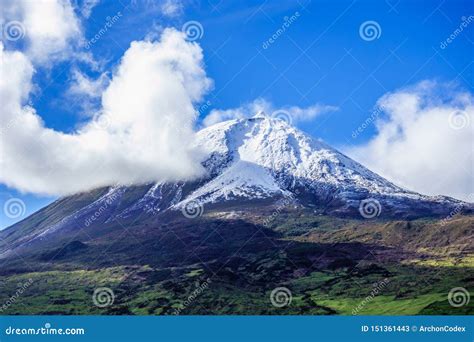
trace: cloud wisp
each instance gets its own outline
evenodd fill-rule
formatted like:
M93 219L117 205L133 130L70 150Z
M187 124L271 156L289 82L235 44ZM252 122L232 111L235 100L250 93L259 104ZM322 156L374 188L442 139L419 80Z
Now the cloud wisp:
M262 98L258 98L253 101L238 107L224 110L218 109L213 110L204 118L202 123L206 127L222 121L242 118L254 116L257 112L263 112L269 115L277 117L294 124L301 122L313 120L320 115L329 112L338 110L338 108L334 106L320 104L316 104L307 107L291 106L277 107L267 100Z

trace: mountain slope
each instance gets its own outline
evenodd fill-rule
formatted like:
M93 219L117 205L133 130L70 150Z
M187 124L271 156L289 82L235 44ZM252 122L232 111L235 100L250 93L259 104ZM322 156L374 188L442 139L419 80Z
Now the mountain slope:
M186 200L198 200L203 203L214 202L224 199L280 194L285 195L299 188L304 191L319 193L337 190L338 196L350 198L350 194L355 192L381 195L400 196L421 200L428 198L396 186L322 142L312 138L281 120L269 118L263 114L259 114L253 118L223 122L202 130L198 134L197 145L209 155L205 165L211 174L219 175L190 195ZM256 193L248 193L249 188L256 188Z
M197 133L196 145L204 153L203 164L208 174L200 180L171 183L163 182L138 186L116 186L67 197L59 200L28 218L0 232L0 259L37 243L45 243L56 235L64 235L81 229L106 225L117 220L122 224L139 223L157 215L179 215L190 210L192 215L217 208L221 210L227 206L244 207L249 212L260 206L273 206L282 198L286 204L311 209L316 213L358 218L362 218L359 208L363 200L369 202L372 217L389 218L445 217L453 213L472 212L472 205L446 197L429 197L400 188L364 167L321 141L314 139L283 121L260 114L252 118L226 121L204 129Z
M20 300L7 308L6 314L308 314L473 314L473 304L457 307L450 306L448 294L452 288L472 288L474 217L471 204L444 197L428 197L396 186L336 150L281 121L260 115L254 118L228 121L204 129L197 133L196 145L202 152L206 175L193 181L167 182L129 186L112 186L62 198L0 233L0 301L8 302L20 284L27 284ZM287 289L294 300L285 307L276 307L271 300L272 292L282 287ZM104 308L94 304L94 292L105 287L114 293L112 303ZM370 303L366 301L376 283L382 290ZM194 296L198 288L203 292Z

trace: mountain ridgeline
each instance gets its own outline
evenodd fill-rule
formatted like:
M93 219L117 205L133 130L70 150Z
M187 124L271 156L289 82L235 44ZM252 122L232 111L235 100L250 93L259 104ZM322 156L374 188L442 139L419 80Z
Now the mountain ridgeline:
M402 188L395 185L324 143L309 136L281 120L271 118L259 113L255 117L223 122L199 131L197 135L197 146L207 154L203 164L207 172L204 178L191 182L160 183L135 186L113 186L63 198L0 233L2 240L12 241L1 246L0 256L5 256L12 248L26 246L63 230L87 228L117 220L138 222L152 216L185 212L201 214L209 210L223 210L227 207L241 207L248 212L259 206L270 206L281 203L297 207L312 209L315 214L360 218L412 219L424 217L448 217L454 213L471 213L474 205L443 196L425 196Z
M370 313L384 313L379 307L389 308L395 297L413 309L403 311L399 305L387 314L452 313L444 298L447 286L472 286L473 279L464 277L467 269L472 269L473 251L474 205L445 196L426 196L397 186L319 140L312 138L284 121L261 114L251 118L226 121L203 129L197 133L196 145L205 155L202 164L206 171L203 177L192 181L166 182L129 186L112 186L64 197L0 232L0 282L16 284L21 277L28 276L38 280L30 285L42 294L57 291L59 285L65 291L51 309L44 309L48 299L34 293L24 300L30 305L26 312L25 305L11 308L12 313L56 313L171 314L185 296L195 288L195 282L206 281L206 292L187 313L247 313L264 314L281 313L267 301L267 291L283 284L302 297L283 313L333 314L350 312L347 303L363 293L353 291L352 277L357 277L360 284L391 279L385 290L387 295ZM117 304L102 312L86 300L90 291L106 282L116 292ZM414 271L426 275L432 289L413 277ZM450 265L433 274L432 269L438 262ZM453 284L437 279L443 271ZM70 293L77 293L76 299L70 299ZM8 291L0 292L0 297L8 295ZM215 303L234 302L227 306Z

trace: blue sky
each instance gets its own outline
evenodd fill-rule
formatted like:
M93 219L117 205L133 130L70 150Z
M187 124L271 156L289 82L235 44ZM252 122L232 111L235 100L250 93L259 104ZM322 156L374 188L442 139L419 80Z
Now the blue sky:
M297 122L301 129L343 150L368 143L378 132L375 124L368 125L355 139L352 135L355 129L367 119L379 99L385 94L429 80L442 84L450 83L460 92L473 89L473 28L470 23L443 48L439 46L473 13L473 5L467 1L265 1L190 1L176 2L178 9L171 15L163 14L163 2L157 1L101 1L93 8L88 19L80 14L83 2L73 2L76 14L80 21L85 41L90 40L104 25L108 18L121 13L119 19L88 50L100 65L96 70L88 63L73 59L62 60L43 66L37 66L33 80L35 90L27 101L40 115L47 127L67 133L74 132L80 124L90 119L85 112L98 105L99 99L89 99L71 94L69 90L74 69L93 79L103 74L110 77L133 40L158 39L164 27L176 27L179 31L186 22L196 21L202 25L202 37L195 41L203 50L206 75L215 83L200 103L211 102L201 113L200 120L212 110L235 108L260 98L266 99L275 108L290 106L308 107L314 104L334 105L339 110L323 113L313 120ZM25 217L51 201L56 197L22 193L1 184L0 189L2 206L11 198L19 198L25 203L25 209L20 217L7 217L4 211L0 212L1 228ZM360 26L367 21L374 21L378 26L378 38L371 40L361 38ZM267 48L263 46L290 17L297 15L294 20ZM6 49L23 51L24 47L21 41L5 43Z

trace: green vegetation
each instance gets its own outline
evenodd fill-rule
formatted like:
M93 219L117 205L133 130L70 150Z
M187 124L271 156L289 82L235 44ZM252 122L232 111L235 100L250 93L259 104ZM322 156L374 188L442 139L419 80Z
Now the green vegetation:
M259 216L249 220L229 220L224 222L204 217L199 219L173 222L168 220L165 226L132 226L134 236L116 240L109 239L120 227L102 227L104 234L94 240L74 241L40 250L24 256L33 272L17 269L15 262L5 263L0 278L0 304L4 314L58 314L157 315L226 314L393 315L474 314L474 288L472 242L473 217L456 218L442 226L433 220L401 221L373 221L341 219L304 212L295 214L282 212L266 227L258 226ZM471 301L459 307L449 305L448 292L458 286L470 291ZM101 308L93 303L94 290L104 287L113 290L114 302ZM277 287L287 288L291 293L291 303L282 307L272 306L271 293Z
M318 271L307 274L298 274L282 283L262 281L257 274L244 267L242 277L247 280L244 285L228 281L233 271L220 272L214 276L201 269L154 269L148 266L117 267L91 271L52 271L0 277L3 287L0 302L7 302L8 294L14 295L19 285L31 279L31 283L11 306L5 310L3 314L123 314L148 315L173 314L176 308L181 308L180 314L326 314L361 315L474 314L473 302L458 308L450 306L447 300L448 292L455 287L473 288L474 279L466 276L472 269L457 267L434 268L430 266L396 265L377 266L369 264L353 269L339 269L332 271ZM271 289L281 286L288 288L292 294L292 303L282 308L273 307L270 298ZM104 308L95 307L92 298L94 288L107 287L113 290L115 297L114 303ZM275 265L275 260L268 260L258 266L260 271L271 270ZM184 305L195 290L207 281L208 277L210 281L201 293ZM378 285L379 291L371 296Z

